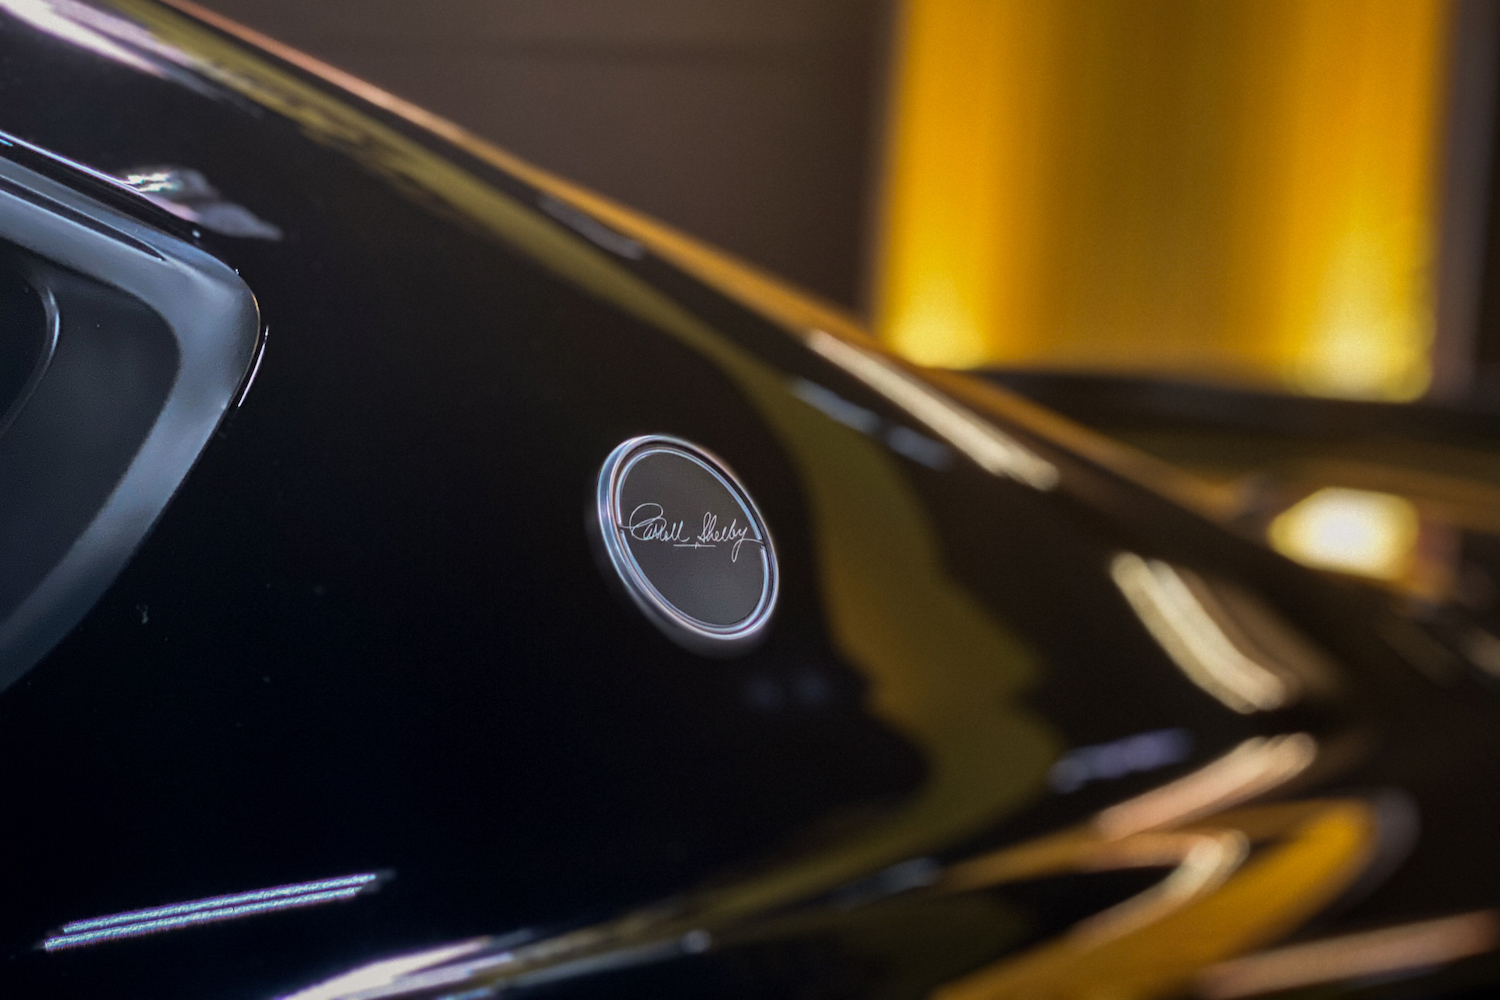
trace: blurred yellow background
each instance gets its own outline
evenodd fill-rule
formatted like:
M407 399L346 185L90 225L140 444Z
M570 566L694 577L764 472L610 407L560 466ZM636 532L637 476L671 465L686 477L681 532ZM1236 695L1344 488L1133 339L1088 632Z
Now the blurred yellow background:
M1409 401L1429 388L1450 4L1418 0L908 0L898 10L875 284L875 324L886 343L923 364L966 367L989 364L1171 376L1346 398Z

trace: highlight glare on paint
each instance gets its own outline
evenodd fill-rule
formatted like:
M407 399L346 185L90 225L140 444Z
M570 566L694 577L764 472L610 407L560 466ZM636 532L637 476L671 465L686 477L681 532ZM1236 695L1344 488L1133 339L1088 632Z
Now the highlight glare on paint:
M112 940L128 938L281 910L315 905L351 898L371 888L381 880L377 873L368 873L220 896L71 922L43 941L41 947L49 952Z
M1432 969L1500 947L1500 915L1491 909L1308 942L1229 960L1210 968L1198 976L1197 993L1206 1000L1235 1000L1327 983L1371 978Z
M1252 737L1192 773L1101 811L1094 820L1096 828L1108 838L1119 839L1136 833L1186 823L1266 793L1305 771L1315 760L1319 749L1315 738L1304 732L1265 737Z
M1061 477L1057 467L1015 439L901 368L887 358L835 337L821 330L810 330L806 342L810 348L904 409L936 434L994 475L1006 477L1041 491L1053 490Z
M1120 553L1111 561L1110 574L1147 629L1190 680L1232 710L1242 714L1283 708L1289 698L1287 686L1277 675L1239 648L1175 568L1159 560L1146 560L1133 553Z
M1413 562L1420 523L1416 507L1404 497L1377 492L1329 487L1318 491L1279 515L1269 528L1269 541L1277 551L1307 566L1392 581L1404 576Z
M384 989L408 975L479 951L492 943L491 938L476 938L470 940L376 961L280 998L278 1000L340 1000L372 994L376 996L400 996L399 991L393 992Z

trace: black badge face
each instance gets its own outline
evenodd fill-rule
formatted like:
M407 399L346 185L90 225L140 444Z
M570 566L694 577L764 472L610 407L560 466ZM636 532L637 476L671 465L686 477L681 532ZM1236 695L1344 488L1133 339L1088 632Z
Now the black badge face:
M768 532L752 500L724 465L709 453L680 439L655 436L629 439L612 452L601 471L598 493L599 524L607 556L637 605L674 640L698 651L727 654L744 650L763 632L778 594L775 556Z

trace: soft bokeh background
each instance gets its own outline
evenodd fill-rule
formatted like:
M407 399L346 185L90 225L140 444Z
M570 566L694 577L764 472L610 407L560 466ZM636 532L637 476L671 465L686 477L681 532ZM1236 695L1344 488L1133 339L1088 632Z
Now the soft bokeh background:
M1470 400L1500 391L1500 302L1487 292L1496 100L1497 12L1491 0L430 0L208 0L213 8L446 116L532 161L690 231L864 316L893 347L924 363L1167 376L1249 388L1368 400Z

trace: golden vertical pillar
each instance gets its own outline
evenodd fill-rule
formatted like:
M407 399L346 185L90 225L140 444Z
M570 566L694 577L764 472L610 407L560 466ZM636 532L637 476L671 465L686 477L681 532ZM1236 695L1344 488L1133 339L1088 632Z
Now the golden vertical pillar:
M1428 385L1440 121L1449 6L1437 0L904 0L897 33L876 287L876 326L889 345L920 362L953 366L993 364L1177 376L1350 397L1407 400Z

